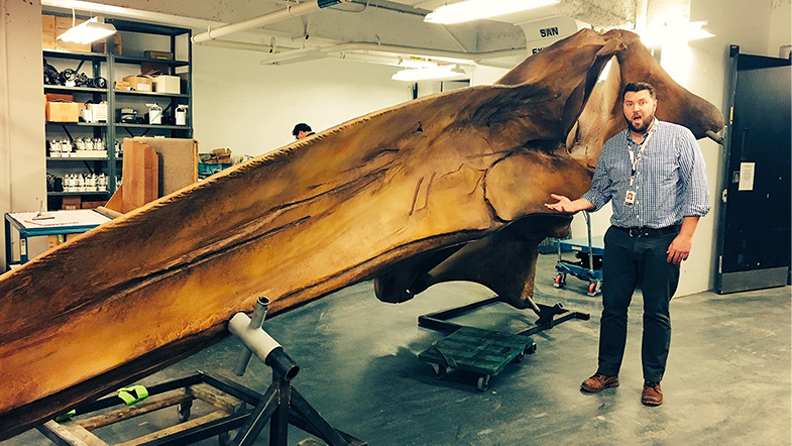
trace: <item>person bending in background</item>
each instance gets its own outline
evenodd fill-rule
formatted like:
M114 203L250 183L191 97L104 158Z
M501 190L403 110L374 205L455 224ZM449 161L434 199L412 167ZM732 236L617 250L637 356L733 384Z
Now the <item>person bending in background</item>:
M315 134L309 125L305 123L298 123L294 128L292 132L293 136L298 140L300 140L312 135Z
M692 245L692 238L699 219L709 211L709 195L703 158L694 136L686 127L657 120L655 114L658 104L653 86L641 82L627 84L622 91L623 112L629 128L611 138L604 144L596 166L590 190L573 202L567 197L551 194L556 202L544 205L555 212L574 213L582 210L596 211L612 200L613 213L610 227L604 236L605 250L603 261L602 309L597 372L581 384L581 390L592 393L619 386L618 374L622 363L626 341L628 307L637 284L640 279L644 303L642 353L644 383L641 400L644 405L657 406L663 403L661 385L669 352L671 331L669 305L679 281L680 263L688 258Z

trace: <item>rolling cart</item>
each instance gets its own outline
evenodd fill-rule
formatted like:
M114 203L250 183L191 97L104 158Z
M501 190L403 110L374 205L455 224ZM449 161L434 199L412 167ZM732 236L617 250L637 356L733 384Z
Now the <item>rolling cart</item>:
M491 378L498 375L510 362L520 362L525 354L533 354L537 349L532 337L518 334L513 335L471 327L461 327L443 340L433 343L431 347L418 355L419 360L429 363L432 367L435 378L442 379L450 370L457 369L478 374L477 389L482 392L488 389Z
M592 238L591 231L590 217L588 212L583 212L587 227L587 239L558 240L557 244L558 248L558 258L556 266L556 274L554 278L554 287L561 288L565 286L567 275L571 275L589 283L587 287L587 295L593 297L601 292L602 278L602 265L604 253L604 242L602 236ZM576 252L576 261L562 259L562 252L567 250Z

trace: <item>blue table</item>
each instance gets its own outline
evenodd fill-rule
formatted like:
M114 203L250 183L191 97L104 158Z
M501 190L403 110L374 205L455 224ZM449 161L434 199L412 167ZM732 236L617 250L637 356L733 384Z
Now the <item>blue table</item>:
M11 213L5 213L5 240L6 270L10 270L14 266L24 264L29 260L27 249L27 238L41 236L83 233L111 219L93 210L72 210L70 211L54 211L49 213L55 218L42 220L33 220L37 212ZM19 261L14 261L12 246L12 228L19 232Z

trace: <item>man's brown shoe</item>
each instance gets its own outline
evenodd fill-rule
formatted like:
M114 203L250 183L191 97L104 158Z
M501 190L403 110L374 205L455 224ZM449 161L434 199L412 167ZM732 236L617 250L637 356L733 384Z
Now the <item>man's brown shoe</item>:
M651 406L660 406L663 402L663 396L661 387L659 382L651 382L645 381L642 393L641 401L644 405Z
M581 390L591 393L596 393L611 387L618 387L619 385L618 375L611 376L607 376L597 373L584 381L581 385Z

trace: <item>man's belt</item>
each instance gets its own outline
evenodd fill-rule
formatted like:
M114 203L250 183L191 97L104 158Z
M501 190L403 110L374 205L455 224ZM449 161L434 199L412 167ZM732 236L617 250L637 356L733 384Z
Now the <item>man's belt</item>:
M674 225L662 228L648 228L644 227L636 228L624 228L616 226L612 226L616 229L627 234L631 237L637 238L646 237L653 237L679 233L681 225Z

